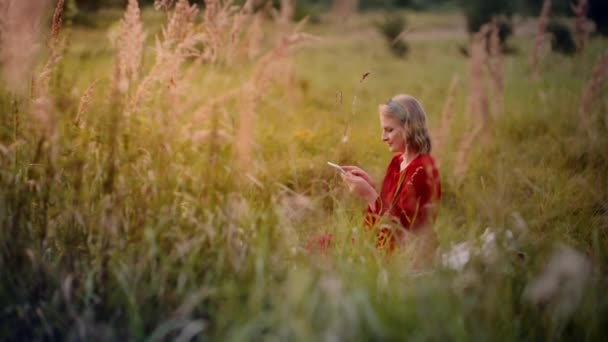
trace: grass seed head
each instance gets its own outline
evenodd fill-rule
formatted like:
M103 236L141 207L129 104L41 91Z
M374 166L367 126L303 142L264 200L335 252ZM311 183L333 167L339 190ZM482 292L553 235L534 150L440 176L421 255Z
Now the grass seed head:
M584 51L586 47L588 38L588 32L586 24L586 18L587 14L588 6L587 0L578 0L577 5L571 4L571 7L576 16L575 25L576 40L577 50L580 53Z
M121 22L121 29L119 37L117 50L119 67L119 74L120 82L128 82L129 85L138 78L140 66L143 54L143 50L146 36L141 19L139 6L137 0L129 0L127 6L124 16Z
M42 34L42 24L49 4L49 0L30 0L26 1L14 0L2 0L0 3L0 64L4 81L18 94L25 93L28 87L28 80L31 78L38 54L42 46L41 42Z
M582 126L588 133L592 133L591 113L593 104L597 99L600 96L601 90L608 76L608 50L605 50L593 69L591 80L585 86L579 110Z
M530 57L530 62L529 62L533 77L538 77L538 67L542 57L543 57L543 49L545 45L546 41L546 30L551 12L551 0L544 0L540 15L538 19L537 30L534 43L533 50Z

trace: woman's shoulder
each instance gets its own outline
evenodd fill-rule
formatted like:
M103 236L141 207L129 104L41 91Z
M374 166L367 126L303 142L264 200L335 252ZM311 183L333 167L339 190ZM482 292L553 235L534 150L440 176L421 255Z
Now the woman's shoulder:
M425 168L429 167L436 168L436 163L434 158L429 154L421 154L420 156L413 161L412 161L411 165L416 168L421 167L425 167Z
M394 155L389 163L388 168L389 170L395 168L399 169L402 159L402 154L399 153Z
M397 153L396 155L395 153L391 160L391 164L397 162L401 162L402 158L402 154L401 153Z
M429 154L421 154L414 160L408 166L408 174L412 175L412 176L423 171L427 174L433 174L436 169L436 164L434 158Z
M416 158L407 166L405 171L406 175L410 175L415 173L416 171L420 172L422 169L428 172L432 172L437 169L435 161L433 157L429 154L421 154ZM402 158L403 158L402 154L395 154L392 158L388 166L387 171L388 172L394 171L396 173L400 173L401 169Z

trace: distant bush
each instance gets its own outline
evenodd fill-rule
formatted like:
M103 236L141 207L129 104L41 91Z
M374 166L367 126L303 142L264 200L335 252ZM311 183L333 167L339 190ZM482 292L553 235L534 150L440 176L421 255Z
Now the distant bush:
M571 3L576 3L577 0L572 1L568 0L552 0L551 5L551 10L552 14L562 16L573 16L574 14L571 8ZM522 0L522 6L521 13L532 16L537 16L540 14L541 10L544 0Z
M399 57L404 57L409 52L409 47L403 38L400 38L401 33L405 31L407 24L406 18L396 13L387 13L382 21L376 23L376 27L385 38L393 54Z
M467 22L467 28L469 32L477 32L482 25L491 21L494 16L504 16L509 17L514 13L515 7L511 0L498 0L494 1L476 0L462 0L461 3Z
M504 44L508 38L509 37L513 34L513 26L511 22L508 18L502 16L498 18L499 34L500 42Z
M323 14L328 11L329 7L328 3L321 1L295 1L295 6L294 20L299 21L308 16L308 22L315 24L320 22L320 19Z
M503 45L512 33L512 26L510 18L517 8L516 3L511 0L494 0L490 1L484 0L463 0L461 2L467 22L467 28L470 33L477 32L483 24L491 22L494 17L500 17L500 38Z
M588 17L595 23L597 32L605 36L608 36L608 1L604 0L589 0L589 4Z
M400 7L406 7L411 8L415 10L431 10L439 8L448 4L453 4L456 2L453 0L394 0L394 5Z
M87 11L95 11L99 9L103 4L101 0L75 0L75 2L80 9Z
M576 46L571 29L567 25L560 21L552 20L547 26L547 30L552 36L551 44L552 50L563 54L570 55L574 54L576 51Z
M96 11L103 8L113 7L118 8L125 8L127 0L67 0L70 1L74 1L79 9L89 12ZM151 6L154 2L154 0L138 0L139 6ZM204 8L204 0L189 0L189 4L196 4ZM244 3L244 1L235 1L240 4Z
M457 5L457 0L360 0L359 5L360 9L367 10L367 9L390 8L396 7L399 8L407 8L415 10L430 10L430 11L447 7L452 7Z

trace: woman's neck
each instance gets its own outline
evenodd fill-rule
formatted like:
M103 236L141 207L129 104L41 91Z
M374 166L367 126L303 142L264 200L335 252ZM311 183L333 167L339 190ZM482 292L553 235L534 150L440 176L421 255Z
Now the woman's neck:
M418 152L414 151L407 151L403 153L404 160L408 163L415 159L419 154Z
M402 154L402 161L400 169L403 170L419 155L419 153L415 151L411 151L407 150Z

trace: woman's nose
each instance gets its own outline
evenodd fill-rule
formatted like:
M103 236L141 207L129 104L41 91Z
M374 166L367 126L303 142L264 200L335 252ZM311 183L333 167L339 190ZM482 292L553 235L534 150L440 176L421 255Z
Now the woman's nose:
M384 133L383 133L381 137L381 140L386 142L388 139L387 135Z

